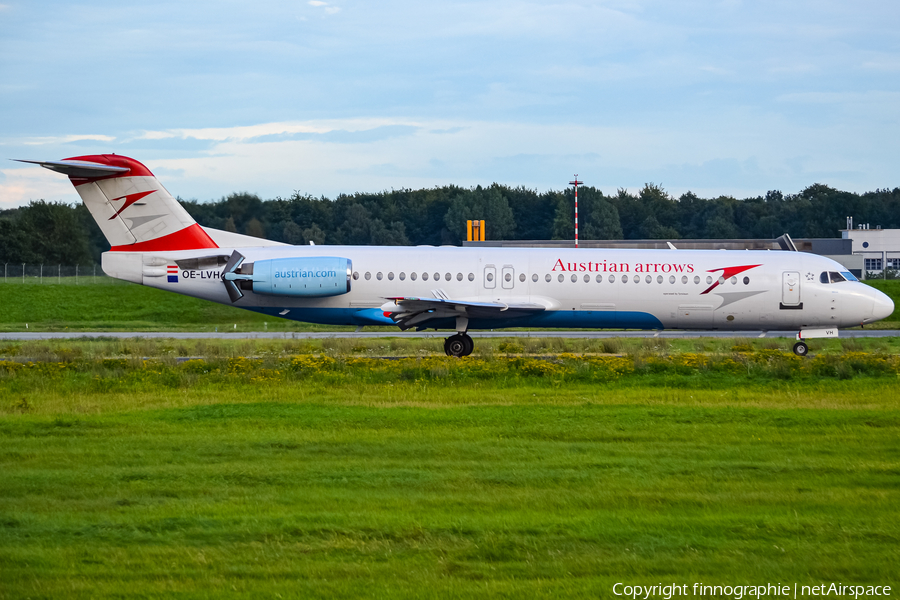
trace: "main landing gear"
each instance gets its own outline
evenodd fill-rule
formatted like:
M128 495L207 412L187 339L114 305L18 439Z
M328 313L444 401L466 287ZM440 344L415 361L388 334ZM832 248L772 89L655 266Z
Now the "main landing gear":
M474 342L471 337L464 333L456 333L456 334L446 339L444 345L445 352L448 356L461 357L470 355L474 348Z
M798 356L803 357L807 355L809 350L808 346L804 341L799 341L794 344L793 348L793 352Z

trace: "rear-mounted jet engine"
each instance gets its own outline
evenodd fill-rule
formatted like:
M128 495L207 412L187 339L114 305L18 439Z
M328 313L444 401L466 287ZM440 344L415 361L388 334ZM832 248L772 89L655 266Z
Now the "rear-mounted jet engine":
M278 258L245 263L245 257L235 250L222 271L222 279L232 302L239 300L243 295L243 291L251 291L256 294L299 297L325 297L341 295L349 292L351 288L352 263L349 259L338 257Z

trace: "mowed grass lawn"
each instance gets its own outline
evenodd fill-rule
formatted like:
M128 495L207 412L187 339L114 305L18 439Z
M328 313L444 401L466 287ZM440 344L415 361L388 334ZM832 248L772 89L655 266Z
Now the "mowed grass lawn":
M340 382L337 375L327 379L211 382L182 387L150 384L119 389L47 378L23 383L0 382L0 597L329 597L613 597L612 584L703 583L743 584L844 582L897 585L900 568L900 417L896 405L896 375L815 381L746 381L739 385L707 384L698 376L670 385L636 376L600 384L530 377L519 380Z

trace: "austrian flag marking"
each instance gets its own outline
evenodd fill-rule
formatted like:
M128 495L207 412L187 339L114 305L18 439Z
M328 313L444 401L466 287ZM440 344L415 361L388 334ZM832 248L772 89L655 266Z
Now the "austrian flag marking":
M167 283L178 283L178 265L167 265Z

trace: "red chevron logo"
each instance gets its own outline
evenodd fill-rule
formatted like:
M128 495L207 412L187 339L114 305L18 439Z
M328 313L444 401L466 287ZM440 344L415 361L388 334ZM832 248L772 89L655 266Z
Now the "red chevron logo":
M112 216L108 220L112 220L118 216L127 208L136 202L157 190L150 190L148 191L135 193L112 199L110 202L114 202L125 199L125 201L122 207Z
M757 264L755 265L737 266L714 269L708 271L710 274L718 271L722 271L722 273L718 279L707 289L701 293L701 295L709 293L720 284L720 280L725 280L743 272L762 265Z

